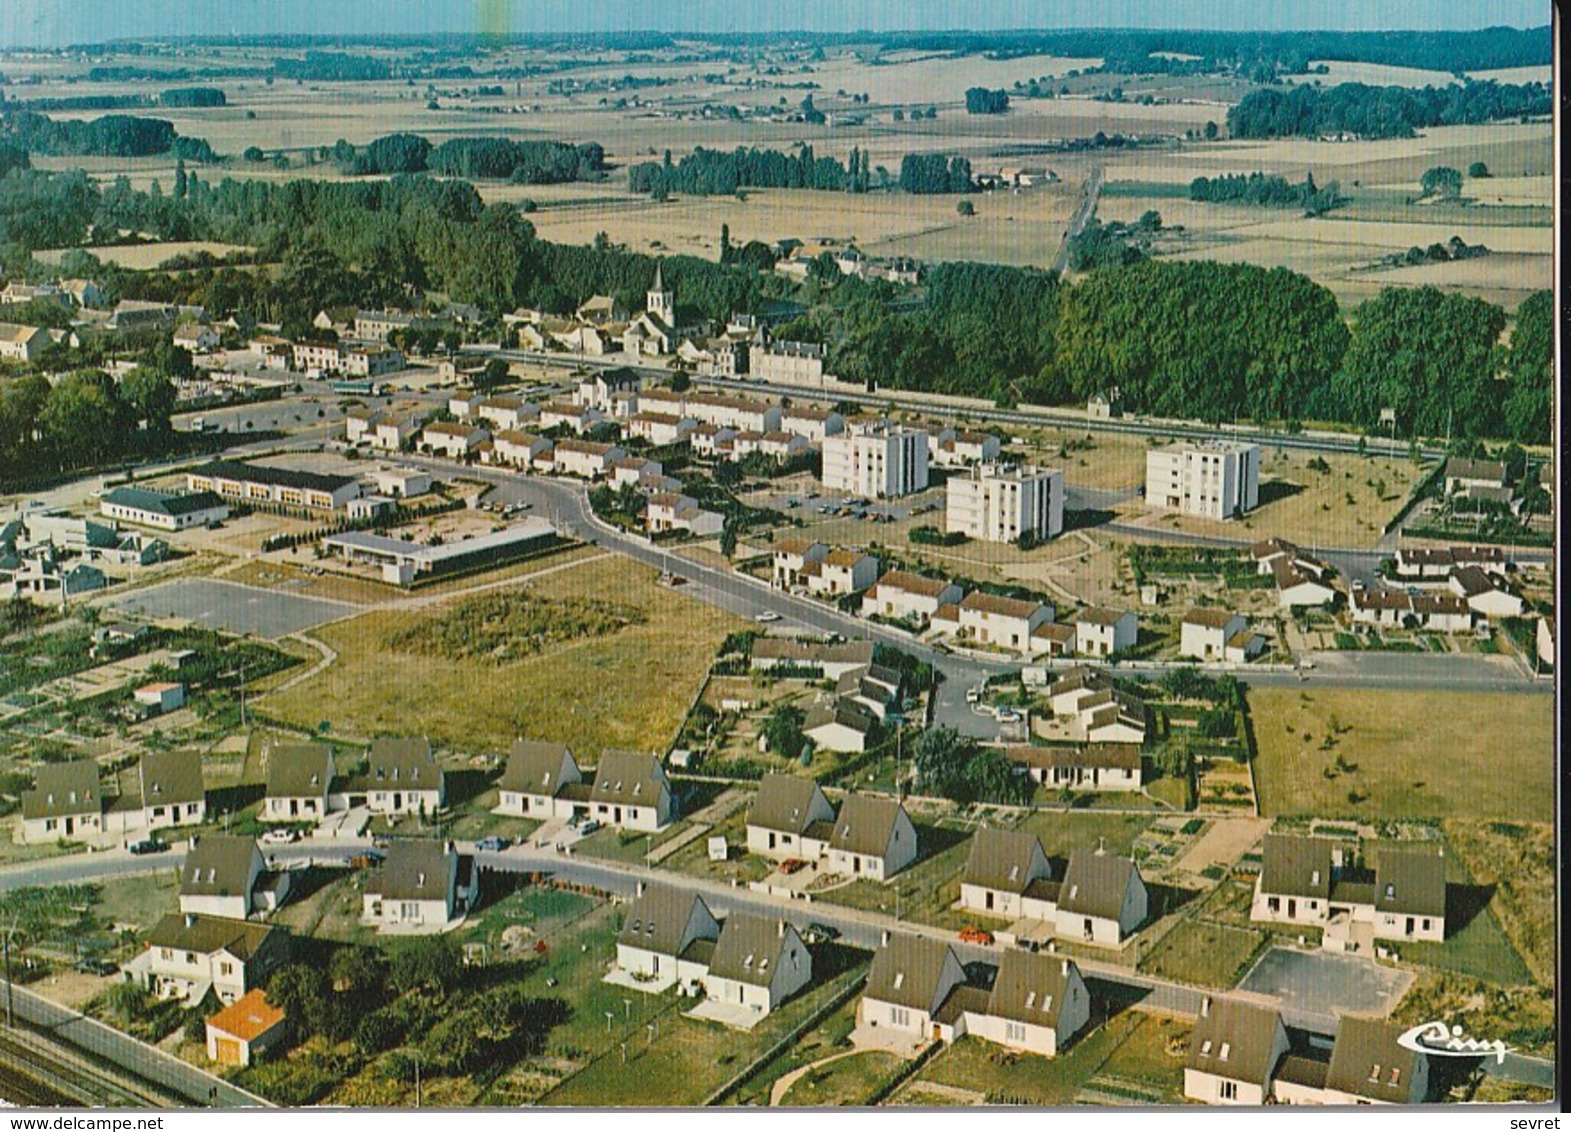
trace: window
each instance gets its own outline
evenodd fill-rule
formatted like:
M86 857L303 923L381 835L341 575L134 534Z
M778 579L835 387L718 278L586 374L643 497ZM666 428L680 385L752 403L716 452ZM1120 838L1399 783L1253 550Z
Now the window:
M1390 1077L1389 1082L1391 1086L1397 1086L1400 1081L1401 1071L1399 1067L1392 1067L1390 1071Z
M1379 1063L1372 1064L1372 1067L1368 1079L1371 1082L1377 1082L1380 1074L1381 1067Z
M1024 1024L1009 1022L1006 1025L1006 1040L1014 1042L1024 1042L1026 1039L1026 1028Z
M1236 1100L1238 1097L1238 1090L1237 1083L1233 1081L1226 1080L1219 1082L1218 1095L1221 1100Z
M1220 1049L1219 1055L1222 1060L1227 1060L1230 1055L1230 1042L1223 1042Z

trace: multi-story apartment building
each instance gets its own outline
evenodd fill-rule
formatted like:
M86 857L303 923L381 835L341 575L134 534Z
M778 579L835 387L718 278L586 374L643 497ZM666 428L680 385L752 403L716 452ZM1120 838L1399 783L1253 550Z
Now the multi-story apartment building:
M824 438L823 444L823 481L826 488L875 497L894 497L922 491L928 486L929 459L928 432L898 425L885 419L849 425L844 433Z
M1027 466L1013 467L997 464L978 464L962 475L952 475L947 484L947 528L984 541L1012 542L1028 534L1042 540L1055 537L1062 532L1065 491L1062 471Z
M1149 450L1147 455L1145 495L1147 505L1219 520L1229 519L1251 511L1258 505L1260 460L1259 445L1219 440L1208 440Z

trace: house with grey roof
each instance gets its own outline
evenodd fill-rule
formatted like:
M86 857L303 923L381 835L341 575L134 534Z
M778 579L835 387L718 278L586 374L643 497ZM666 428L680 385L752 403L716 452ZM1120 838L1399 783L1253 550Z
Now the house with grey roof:
M68 762L42 764L35 773L33 788L21 793L22 841L33 844L99 836L103 832L104 796L97 763L90 758Z
M720 925L700 895L694 892L665 885L647 885L639 881L637 896L625 915L617 940L616 969L630 977L633 985L657 994L678 981L689 986L698 984L707 976L720 934Z
M1033 834L981 826L975 833L961 882L960 905L969 910L1010 919L1032 916L1026 905L1039 912L1056 904L1058 886L1053 882L1052 869L1038 838ZM1032 917L1052 919L1052 911L1045 916Z
M1079 791L1139 791L1143 784L1143 747L1137 742L1094 742L1081 745L1031 746L1021 745L1005 748L1005 755L1037 782L1051 789Z
M124 979L159 997L199 1004L211 990L222 1003L232 1004L248 991L262 984L271 972L288 959L291 937L286 929L260 923L183 912L164 916L145 938L145 949L122 968Z
M1272 1081L1278 1067L1291 1048L1288 1037L1277 1008L1238 997L1215 998L1209 995L1202 998L1200 1014L1191 1035L1184 1075L1184 1095L1193 1100L1216 1105L1263 1105L1271 1095Z
M920 936L900 935L887 937L875 954L857 1016L859 1026L889 1029L919 1041L943 1037L944 1025L935 1018L957 988L964 988L967 975L952 947L943 941Z
M1382 1018L1344 1015L1340 1021L1326 1077L1324 1103L1353 1105L1376 1104L1420 1104L1429 1098L1429 1060L1427 1054L1400 1044L1399 1039L1405 1028Z
M144 753L138 768L138 780L141 796L140 828L160 828L199 824L206 819L206 796L200 754L194 750Z
M843 875L878 880L886 880L916 861L918 847L915 827L901 804L891 799L852 794L845 799L833 824L825 861L827 870Z
M554 817L570 817L577 810L588 811L590 788L570 750L564 744L520 739L510 749L507 764L499 784L499 803L496 813L544 820Z
M179 904L181 912L242 920L265 909L267 901L276 906L283 894L277 885L269 887L264 883L268 875L261 851L253 838L218 834L206 834L195 840L179 867ZM286 891L289 874L280 873Z
M1262 865L1251 906L1251 918L1258 921L1317 925L1324 923L1329 913L1329 901L1333 877L1341 856L1337 844L1328 838L1272 833L1267 833L1262 844Z
M1018 949L1005 950L984 1010L964 1014L965 1032L1010 1048L1052 1058L1090 1022L1090 994L1077 966L1072 960Z
M382 930L437 931L462 918L473 904L479 892L478 870L473 855L459 853L453 843L432 839L401 839L391 842L385 860L368 882L363 895L362 922Z
M834 807L817 781L797 776L771 773L764 776L748 816L746 828L747 845L749 852L771 857L794 858L816 861L826 853L836 815Z
M658 831L677 817L676 804L669 780L657 756L652 754L606 750L596 768L589 796L592 816L603 823L646 832Z
M784 920L733 912L723 922L704 983L710 1001L738 1006L761 1018L784 1003L812 981L811 955L795 928Z
M809 707L803 721L803 733L820 749L843 753L859 753L865 751L878 733L879 719L870 709L854 699L836 697L819 700Z
M826 679L837 680L848 671L871 666L874 655L874 645L869 639L840 642L813 642L781 637L767 637L753 641L750 652L750 667L759 670L782 668L797 670L810 670Z
M316 822L326 816L336 770L332 748L323 744L300 743L296 744L276 744L264 752L266 767L265 797L258 819L265 822Z
M364 793L365 805L374 813L435 815L446 803L445 773L435 760L430 742L424 738L381 738L373 741L368 752L368 768L364 777L352 780L354 794Z
M899 671L881 665L873 664L861 669L854 669L842 674L836 684L836 694L843 700L848 700L868 710L879 720L884 720L890 712L899 709L901 678Z
M1054 918L1056 935L1101 946L1117 947L1145 921L1148 913L1148 894L1138 869L1132 860L1099 851L1077 850L1071 853L1061 885Z

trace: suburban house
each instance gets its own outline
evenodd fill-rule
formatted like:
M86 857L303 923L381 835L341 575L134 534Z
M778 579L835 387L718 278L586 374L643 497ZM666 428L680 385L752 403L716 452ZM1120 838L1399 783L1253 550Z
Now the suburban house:
M873 662L875 647L869 639L839 642L814 642L781 637L765 637L753 641L750 654L750 668L766 671L781 668L810 673L816 677L837 680L846 672L858 668L865 668Z
M803 733L820 749L844 753L859 753L866 750L878 727L878 717L867 707L852 700L835 697L817 700L807 711L803 723Z
M1506 548L1495 546L1458 546L1442 548L1423 548L1399 547L1394 559L1396 577L1401 580L1431 580L1445 582L1455 568L1471 565L1499 571L1507 565Z
M1081 700L1075 724L1087 743L1095 744L1122 744L1139 746L1144 743L1150 724L1150 713L1143 699L1114 688L1096 692Z
M1262 865L1251 907L1251 917L1258 920L1319 925L1323 928L1322 947L1356 954L1370 950L1374 940L1443 942L1446 934L1447 894L1443 848L1429 843L1378 842L1367 851L1363 868L1355 862L1355 847L1326 838L1269 834L1263 844Z
M827 436L837 435L843 431L845 422L841 414L830 410L817 410L798 405L783 409L779 427L784 431L802 437L812 444L819 446Z
M674 492L658 492L648 497L645 521L651 533L684 531L698 537L707 537L720 534L724 528L725 520L722 514L699 507L696 500L686 495Z
M264 753L266 768L265 798L259 819L266 822L283 822L320 821L328 812L328 797L336 774L332 749L325 745L305 743L276 745Z
M489 430L461 422L436 422L427 425L421 430L420 444L434 453L456 459L463 459L476 450L481 443L490 439Z
M1138 742L1092 742L1082 746L1013 746L1006 749L1007 758L1026 770L1032 780L1050 789L1078 791L1140 791L1143 786L1143 750Z
M232 1004L206 1020L207 1059L223 1067L247 1067L288 1036L289 1030L284 1010L268 1002L264 990L255 987Z
M541 460L550 459L554 446L550 440L518 430L502 430L492 436L491 462L524 470L530 470Z
M1349 614L1354 623L1395 627L1419 627L1446 633L1465 632L1472 628L1473 612L1466 599L1452 592L1424 592L1410 593L1405 590L1382 586L1371 589L1355 584L1350 591Z
M1491 619L1512 618L1521 617L1524 606L1522 598L1511 590L1503 575L1486 571L1481 566L1470 564L1454 568L1448 580L1448 587L1451 592L1465 601L1472 612Z
M1255 655L1263 648L1263 640L1249 631L1248 620L1238 613L1208 608L1193 608L1182 620L1179 655L1214 662L1243 660Z
M221 498L211 491L179 494L158 492L138 487L123 486L109 490L99 499L100 514L112 519L169 531L177 531L228 519L230 506Z
M1092 606L1081 610L1074 619L1074 649L1077 654L1100 658L1107 658L1134 646L1138 639L1138 618L1134 612Z
M936 1021L937 1014L955 989L966 985L966 973L952 947L941 941L920 936L900 935L887 939L875 953L857 1016L858 1024L872 1028L887 1027L919 1041L942 1037L941 1027Z
M960 906L969 910L1011 919L1024 918L1050 919L1052 914L1033 916L1028 906L1034 898L1039 906L1033 910L1041 912L1040 904L1056 902L1058 886L1053 883L1051 866L1036 836L1025 832L1001 830L983 826L977 829L961 881Z
M860 551L848 549L834 549L807 572L807 586L810 593L840 596L861 592L874 585L879 575L880 563L876 556Z
M1145 921L1148 911L1147 890L1137 868L1132 860L1098 851L1077 850L1071 853L1060 889L1054 917L1056 933L1061 937L1103 946L1117 947Z
M705 424L700 424L689 434L688 441L694 453L702 456L715 457L729 451L737 435L737 430L729 428Z
M1351 1105L1384 1104L1420 1104L1429 1098L1429 1055L1402 1045L1398 1040L1405 1028L1383 1018L1343 1015L1339 1024L1329 1066L1326 1072L1324 1103Z
M826 868L832 872L849 876L863 876L877 880L886 880L914 862L917 856L917 836L915 827L901 804L893 800L863 795L850 795L843 802L834 823L826 854Z
M533 421L538 417L539 409L537 405L520 396L511 394L488 396L473 407L473 415L487 422L493 431L519 429L525 424Z
M141 807L143 811L140 824L146 828L160 828L202 823L206 816L206 799L200 755L194 751L149 751L142 756L138 769Z
M590 790L570 750L564 744L518 739L512 745L505 770L499 784L500 800L496 812L509 815L542 819L571 816L577 809L587 813Z
M551 402L540 405L537 421L537 426L543 431L560 428L564 428L581 435L604 419L604 415L597 410L582 406L576 406L569 403Z
M34 844L97 836L103 832L104 795L100 781L98 764L93 759L81 759L63 763L44 763L36 769L33 789L21 791L22 839L25 843Z
M783 919L771 919L734 911L723 921L703 983L709 1000L744 1007L757 1017L766 1016L812 981L812 959L797 930Z
M644 378L637 371L627 367L618 367L613 369L602 370L585 376L580 379L574 394L575 403L606 412L610 412L613 395L620 393L637 393L645 386ZM582 308L579 315L589 321L595 321L583 313ZM607 321L625 321L625 318L612 318ZM607 298L605 303L610 304L611 300Z
M1049 704L1054 715L1061 717L1079 715L1083 702L1098 694L1113 689L1113 680L1098 668L1076 667L1061 674L1051 685L1048 695Z
M243 921L253 914L276 908L287 894L290 878L288 870L278 873L270 882L261 851L253 838L218 834L204 834L194 842L179 868L179 905L181 912Z
M646 885L639 881L636 897L625 917L616 945L616 968L630 976L635 985L646 984L650 993L659 993L676 981L689 985L699 983L707 975L720 934L720 926L703 899L695 892L662 885Z
M1317 925L1325 922L1329 915L1332 881L1340 853L1334 852L1337 843L1328 838L1272 833L1265 834L1262 844L1262 867L1257 879L1251 909L1251 919L1267 922Z
M701 423L743 431L763 433L780 430L784 410L780 406L762 401L716 394L691 393L684 398L685 414Z
M836 815L834 807L815 780L770 772L764 776L748 816L746 828L747 847L750 852L773 857L816 860L825 855Z
M585 441L561 440L555 444L553 455L553 469L557 475L569 475L592 480L597 480L609 475L615 462L626 458L628 452L616 445Z
M40 353L51 345L51 338L46 329L40 327L0 322L0 360L9 360L29 363L35 360Z
M124 978L160 998L176 998L198 1005L210 990L226 1005L234 1002L265 981L268 975L289 957L290 935L285 929L260 923L187 913L165 915L146 937L144 950L123 968Z
M961 430L945 427L936 434L933 449L933 463L939 467L960 468L997 461L1001 455L1002 445L998 434L987 432Z
M1032 646L1033 636L1037 628L1053 620L1054 608L1048 604L973 591L966 594L958 603L942 605L931 617L936 628L950 627L957 640L973 642L1027 654Z
M1068 959L1016 949L1005 950L983 1011L966 1010L963 1016L964 1032L997 1044L1046 1057L1053 1057L1090 1022L1090 995L1076 963Z
M603 753L595 772L589 798L592 814L597 820L624 828L652 832L658 831L676 818L676 805L669 781L658 758L652 754L608 750Z
M478 870L473 855L459 853L451 841L400 838L389 845L386 860L367 882L363 897L362 921L383 928L438 930L466 914L480 891Z
M365 444L371 447L388 451L399 451L421 429L418 420L412 417L400 418L380 410L356 409L346 414L346 438L350 444Z
M1214 998L1208 994L1202 998L1200 1012L1191 1036L1184 1076L1184 1093L1187 1098L1211 1104L1261 1106L1270 1098L1273 1077L1290 1048L1289 1038L1276 1008L1240 998Z
M843 701L848 701L866 709L881 721L901 705L900 691L902 682L901 674L896 670L881 665L873 664L864 669L851 670L841 675L836 684L836 695Z
M829 546L815 541L789 537L771 547L773 560L772 583L776 588L789 590L806 584L808 567L821 563L831 550Z
M364 778L340 786L333 791L365 795L364 803L373 813L434 815L447 804L445 772L436 764L429 740L422 738L381 738L372 741L368 755L368 768Z
M1448 457L1445 471L1445 494L1450 495L1459 494L1472 495L1475 489L1497 489L1506 487L1508 482L1507 469L1503 462L1497 461Z
M862 612L864 616L877 615L897 620L912 619L921 622L929 621L942 605L959 605L965 592L953 582L931 578L901 570L891 570L884 573L863 597Z
M644 440L657 447L672 445L684 440L698 425L693 418L658 412L639 412L629 417L624 426L625 435Z

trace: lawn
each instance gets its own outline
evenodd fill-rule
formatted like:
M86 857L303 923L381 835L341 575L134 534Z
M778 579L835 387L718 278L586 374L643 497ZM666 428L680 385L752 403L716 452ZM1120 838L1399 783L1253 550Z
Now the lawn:
M1493 693L1406 692L1318 689L1257 689L1248 694L1259 753L1255 766L1262 815L1401 818L1508 819L1549 822L1552 810L1554 704L1549 696ZM1338 732L1330 749L1324 745L1334 730Z
M916 863L884 883L863 879L846 886L815 894L813 899L865 910L899 912L900 917L949 926L961 926L949 922L945 914L959 898L959 879L970 852L971 840L968 830L944 826L917 824L919 849L922 855Z
M1097 1099L1112 1098L1119 1103L1185 1104L1183 1084L1186 1043L1189 1025L1162 1015L1138 1015L1139 1023L1117 1047L1086 1087L1101 1096Z
M1248 964L1265 944L1268 936L1262 931L1234 926L1192 916L1166 933L1143 960L1141 968L1146 973L1187 983L1222 989L1232 988Z
M465 750L501 749L519 735L567 743L582 759L593 762L604 748L663 750L680 725L688 703L725 633L742 627L741 620L656 585L654 571L617 558L596 560L522 585L543 598L581 599L613 594L618 605L640 609L644 622L606 634L555 644L529 657L503 662L471 657L441 661L387 649L388 636L444 620L444 607L418 612L374 611L321 630L318 637L340 655L326 671L266 700L266 710L284 721L311 728L328 719L335 734L401 733L416 718L433 741Z
M1555 855L1553 826L1545 824L1448 820L1443 824L1449 844L1476 884L1494 887L1488 909L1536 979L1543 986L1554 986L1557 954L1555 939Z
M883 1051L868 1051L849 1055L808 1072L788 1089L781 1101L783 1106L854 1106L867 1104L877 1090L894 1076L905 1062L897 1056Z
M775 1082L795 1069L849 1047L849 1036L856 1027L860 996L853 996L761 1069L724 1102L729 1105L766 1105Z
M97 910L108 921L115 924L132 924L142 929L150 929L165 915L178 911L178 880L176 867L172 864L156 873L141 876L119 877L101 887Z
M1018 828L1037 836L1049 858L1066 858L1073 849L1096 849L1099 845L1110 854L1128 855L1133 845L1151 824L1157 815L1100 813L1096 811L1034 812L1021 822Z

